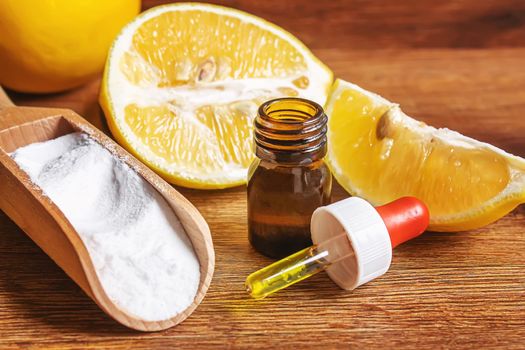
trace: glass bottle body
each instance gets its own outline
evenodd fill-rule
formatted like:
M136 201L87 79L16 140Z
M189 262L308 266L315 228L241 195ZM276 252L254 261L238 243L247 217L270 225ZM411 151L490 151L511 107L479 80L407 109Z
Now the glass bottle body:
M302 105L296 106L296 102L307 104L312 103L306 100L286 98L288 104L282 105L280 100L271 101L261 106L256 124L256 153L257 157L250 167L248 177L248 231L249 241L256 250L267 256L274 258L281 258L311 245L310 230L311 215L316 208L330 203L332 180L330 171L323 160L326 150L326 117L320 106L314 104L315 109L309 109ZM270 104L269 109L263 109Z
M280 258L311 245L310 230L310 221L312 213L317 207L329 204L331 188L331 173L322 159L306 166L273 164L266 161L257 160L251 165L248 186L248 214L249 240L256 249L265 255L275 258Z

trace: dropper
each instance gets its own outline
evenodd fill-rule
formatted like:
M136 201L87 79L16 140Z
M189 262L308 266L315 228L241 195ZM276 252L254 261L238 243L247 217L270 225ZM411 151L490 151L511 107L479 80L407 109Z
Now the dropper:
M418 236L427 228L429 220L428 208L421 201L413 197L403 197L385 205L374 208L370 203L358 197L351 197L318 209L313 213L311 223L311 232L314 245L289 256L249 275L245 283L248 293L254 298L263 298L275 292L305 279L321 271L326 270L331 279L343 289L351 290L385 273L390 266L393 248L402 243Z

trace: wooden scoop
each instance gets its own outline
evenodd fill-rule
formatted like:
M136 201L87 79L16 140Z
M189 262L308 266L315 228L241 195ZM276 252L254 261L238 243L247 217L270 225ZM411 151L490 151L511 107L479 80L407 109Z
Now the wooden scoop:
M0 86L0 208L48 255L96 302L103 311L125 326L142 331L156 331L174 326L186 319L202 301L211 281L214 269L214 250L209 228L203 217L191 203L171 186L109 138L73 111L65 109L20 107L14 106ZM22 171L8 154L18 148L32 143L46 141L75 131L82 131L96 140L113 154L126 163L154 187L168 202L184 227L200 262L200 282L198 291L194 301L187 309L173 318L161 321L145 321L127 313L112 302L105 293L98 278L88 252L79 235L59 208L33 184L26 173Z

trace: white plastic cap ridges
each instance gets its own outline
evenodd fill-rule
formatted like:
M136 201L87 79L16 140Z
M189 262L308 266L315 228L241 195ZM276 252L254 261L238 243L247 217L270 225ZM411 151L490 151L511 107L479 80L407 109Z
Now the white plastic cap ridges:
M333 281L343 289L351 290L384 274L390 267L392 256L392 247L388 230L379 214L371 204L359 197L352 197L317 209L313 214L311 222L311 231L314 244L318 244L340 234L344 231L347 235L355 254L355 259L345 259L330 266L326 271ZM343 249L335 246L334 249Z

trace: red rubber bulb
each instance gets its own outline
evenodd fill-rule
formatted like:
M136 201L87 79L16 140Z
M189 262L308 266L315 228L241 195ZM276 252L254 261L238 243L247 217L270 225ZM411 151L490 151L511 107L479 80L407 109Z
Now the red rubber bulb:
M400 244L416 237L423 233L427 229L429 222L429 213L428 209L424 203L415 197L402 197L387 204L375 208L381 217L385 224L389 233L393 249Z

